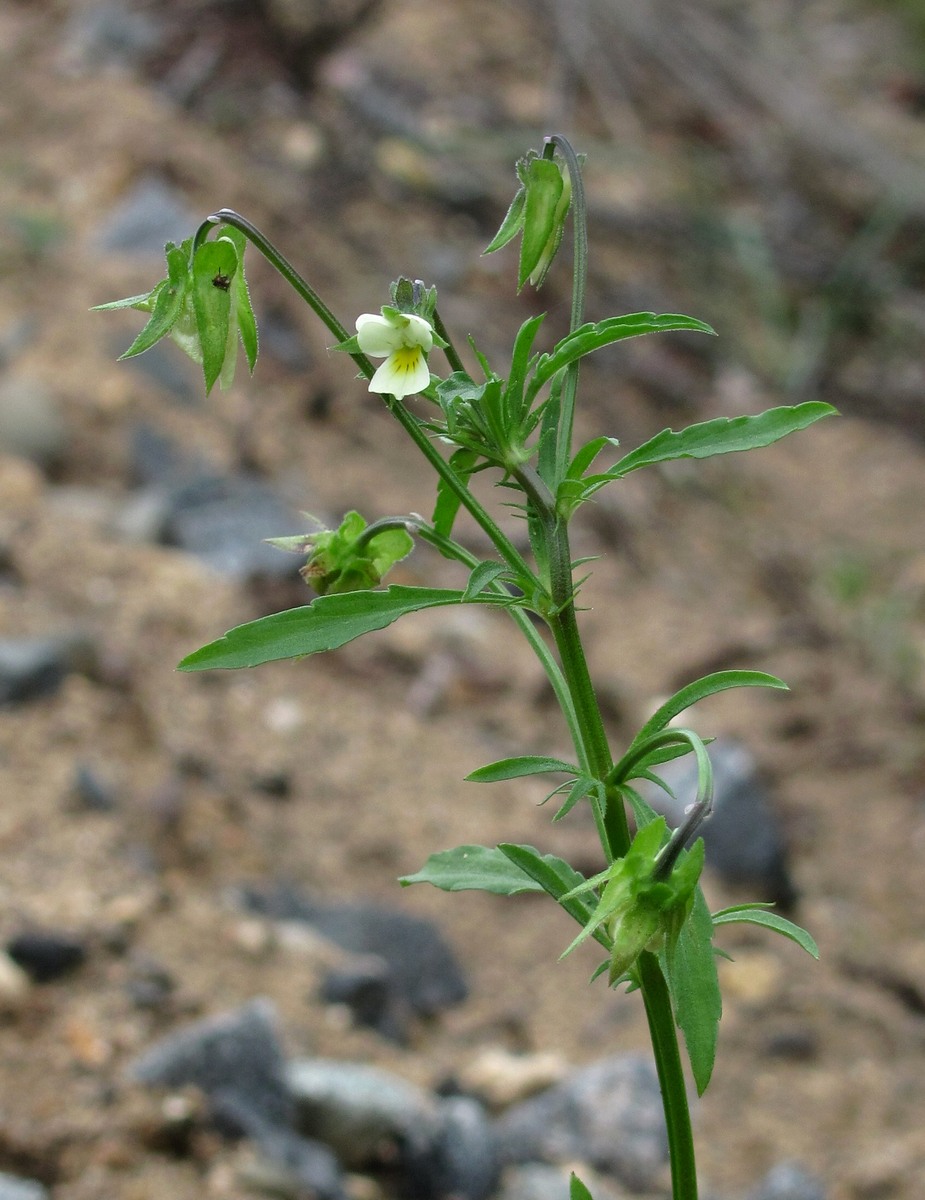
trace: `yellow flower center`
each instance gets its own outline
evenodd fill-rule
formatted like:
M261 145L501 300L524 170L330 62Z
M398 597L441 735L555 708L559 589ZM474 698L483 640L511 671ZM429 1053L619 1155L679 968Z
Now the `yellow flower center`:
M393 366L396 372L410 374L414 371L422 357L422 348L418 346L402 346L395 350L390 357Z

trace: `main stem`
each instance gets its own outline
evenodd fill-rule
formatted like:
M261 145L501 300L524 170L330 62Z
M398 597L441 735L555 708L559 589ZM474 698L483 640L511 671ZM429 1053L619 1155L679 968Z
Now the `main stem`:
M551 608L548 619L580 730L579 758L595 779L606 780L613 762L579 630L575 605L572 561L566 521L557 514L553 491L570 460L578 361L567 368L562 394L554 479L550 486L528 465L515 474L542 529L548 564ZM645 1006L665 1114L671 1168L673 1200L698 1200L696 1164L689 1105L670 993L657 957L644 951L637 962L637 975ZM579 161L568 139L555 134L546 141L563 155L570 176L573 192L574 263L571 333L582 324L588 253L586 210ZM608 790L603 812L595 812L603 848L610 862L627 854L631 842L622 795L615 787Z

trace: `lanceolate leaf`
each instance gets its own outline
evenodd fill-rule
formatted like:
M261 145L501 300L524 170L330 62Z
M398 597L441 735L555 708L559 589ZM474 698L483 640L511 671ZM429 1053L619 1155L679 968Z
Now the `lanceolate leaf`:
M620 460L606 473L585 479L588 486L601 485L642 467L683 458L702 458L768 446L791 433L802 429L823 417L837 413L833 407L821 402L811 401L799 405L778 407L757 415L746 415L733 418L719 418L691 426L679 432L666 429Z
M408 612L461 603L463 592L453 589L421 588L396 585L382 590L350 592L320 596L311 604L264 617L233 629L217 640L188 655L178 666L182 670L226 669L255 666L275 660L301 657L337 648L364 634L387 626ZM493 598L488 594L479 597L478 603L491 603ZM502 604L507 602L504 597L495 597Z
M669 945L660 957L666 973L677 1023L683 1034L698 1095L703 1094L709 1082L714 1064L722 1005L712 943L713 921L699 886L695 892L692 908L673 945Z
M587 925L591 919L597 900L592 897L592 902L587 901L583 895L577 895L563 902L561 898L587 881L567 863L550 854L543 856L531 846L502 843L497 848L526 874L536 881L548 894L561 903L562 908L582 926ZM610 952L611 942L602 929L596 929L592 936Z
M560 759L538 756L522 756L500 760L477 769L466 777L467 781L484 783L501 781L530 775L559 772L575 775L579 774L579 768Z
M813 937L803 928L775 913L767 911L763 906L744 905L718 912L712 918L714 926L737 923L748 923L767 928L787 937L801 947L814 958L819 959L819 948Z
M444 537L450 537L461 502L459 496L447 487L441 476L437 485L437 498L432 518L432 523L436 531ZM479 459L479 455L473 450L466 448L460 448L451 455L449 463L463 483L467 482Z
M402 886L425 882L445 891L481 890L500 895L512 895L524 892L543 892L543 887L520 868L499 849L475 845L466 845L430 855L423 867L417 873L399 878Z
M710 326L693 318L677 314L636 313L584 325L562 340L551 353L540 357L528 389L528 395L531 400L543 385L559 371L584 355L620 340L650 333L673 330L691 330L711 334L715 332Z
M633 740L627 754L631 753L653 734L665 728L674 718L700 700L722 691L738 687L765 687L783 690L789 690L786 684L775 676L761 672L742 670L728 670L714 673L688 684L667 700L645 724Z

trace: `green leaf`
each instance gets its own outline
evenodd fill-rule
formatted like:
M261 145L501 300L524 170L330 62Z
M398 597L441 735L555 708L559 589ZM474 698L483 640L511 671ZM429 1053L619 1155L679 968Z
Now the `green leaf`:
M432 518L432 523L437 533L447 538L451 536L454 523L461 504L459 496L449 488L441 477L438 481L436 502ZM478 453L468 448L462 448L455 451L449 459L449 464L462 482L466 483L474 470L479 458Z
M540 756L522 756L499 760L478 769L466 776L466 781L484 783L502 781L537 774L563 772L572 775L580 774L578 767L558 759Z
M501 576L507 573L510 569L505 564L495 561L483 561L474 568L470 575L463 597L464 602L472 601Z
M526 874L507 856L498 849L475 845L466 845L430 855L419 872L399 878L399 883L404 886L420 883L429 883L444 891L480 890L499 895L512 895L527 892L543 892L542 886Z
M593 907L579 894L563 902L562 897L584 883L584 878L567 863L553 855L542 855L532 846L502 843L497 848L527 875L538 883L545 892L561 903L562 908L581 925L587 925L593 915ZM605 933L597 928L592 935L609 953L611 944Z
M231 286L238 267L238 255L233 243L228 238L220 237L215 240L205 242L196 249L193 261L193 286L192 295L198 335L202 353L202 362L207 394L222 374L224 386L227 378L223 373L228 357L233 368L236 351L235 329L231 321Z
M531 399L548 380L572 362L596 350L621 340L650 333L677 330L689 330L711 334L716 333L710 326L693 318L677 314L636 313L585 324L558 343L551 354L542 355L538 362L527 393Z
M673 943L670 941L660 956L671 993L676 1022L683 1034L698 1095L703 1095L710 1080L715 1059L722 1004L712 943L713 922L701 889L697 886L691 911Z
M573 1171L570 1176L570 1187L569 1200L593 1200L592 1196L588 1188Z
M514 344L511 367L504 393L504 407L510 421L515 425L519 424L523 416L523 394L533 343L546 314L542 313L524 322L519 330Z
M811 401L793 406L781 406L757 415L746 415L733 418L719 418L691 426L679 432L666 429L623 458L604 474L590 478L585 482L594 486L622 477L634 470L657 463L686 458L702 459L716 455L765 447L796 431L803 429L821 418L835 414L837 410L826 403Z
M166 280L154 292L154 304L149 320L126 351L120 355L120 361L136 356L149 349L170 332L182 311L188 292L187 286L183 283L173 284Z
M819 948L813 937L803 928L775 913L767 911L763 905L740 905L713 914L712 921L715 926L737 923L745 923L760 926L774 931L791 940L801 947L814 958L819 959Z
M761 672L744 670L729 670L710 674L683 687L665 702L643 726L633 740L624 758L639 747L645 740L663 729L682 712L704 698L732 688L743 687L765 687L789 691L788 686L775 676Z
M264 617L232 629L222 637L185 657L178 666L180 670L228 669L254 666L281 659L296 658L335 649L364 634L387 626L405 614L425 609L461 603L463 594L459 590L396 586L382 590L339 593L320 596L308 605ZM478 603L490 602L489 596L482 596Z
M553 817L553 821L557 822L564 818L578 802L587 796L593 796L603 808L604 801L604 789L600 781L584 776L580 776L571 783L567 797Z
M523 217L526 194L525 187L521 186L517 191L499 230L491 242L482 253L485 255L493 253L509 243L521 230L523 223Z
M221 236L230 239L236 249L238 261L238 269L232 281L232 301L237 317L238 329L244 349L250 373L253 374L258 354L258 336L256 322L244 272L244 259L247 242L246 236L234 226L221 226Z
M534 158L526 167L526 190L518 281L518 291L522 288L541 261L547 248L555 238L557 229L557 212L564 185L561 169L552 159Z

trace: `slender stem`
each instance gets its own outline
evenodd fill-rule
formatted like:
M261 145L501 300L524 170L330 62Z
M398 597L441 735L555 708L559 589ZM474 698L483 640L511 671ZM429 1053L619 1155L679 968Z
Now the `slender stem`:
M433 315L433 322L435 331L447 344L444 350L445 357L453 371L465 372L465 368L439 313L436 309Z
M548 618L580 725L581 747L594 777L605 781L613 763L578 628L567 525L549 511L544 494L534 487L525 489L530 503L541 524L546 545L552 610ZM670 993L657 958L644 950L638 961L638 975L647 1015L664 1108L669 1145L673 1200L697 1200L698 1186L689 1107ZM570 177L573 197L574 247L573 293L570 332L574 332L582 323L588 258L586 209L579 162L568 140L556 134L548 140L563 154ZM622 795L612 782L607 788L603 814L594 809L602 845L610 861L625 855L631 843ZM578 371L578 360L566 368L556 444L554 487L564 475L570 461Z
M587 208L579 159L569 141L562 135L554 134L546 140L557 148L565 161L572 191L573 237L573 283L570 332L574 332L583 324L588 260ZM580 361L576 359L567 369L561 398L562 414L557 446L557 478L562 478L570 461Z
M669 1147L673 1200L698 1200L698 1189L695 1153L686 1086L668 987L656 956L644 950L637 961L637 965L654 1053L665 1115Z

